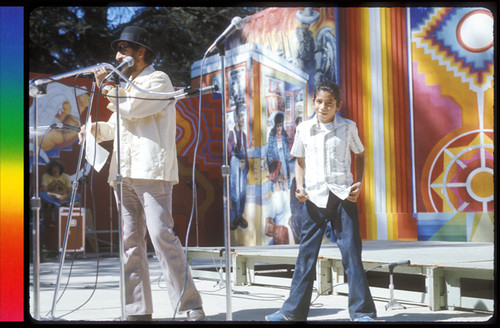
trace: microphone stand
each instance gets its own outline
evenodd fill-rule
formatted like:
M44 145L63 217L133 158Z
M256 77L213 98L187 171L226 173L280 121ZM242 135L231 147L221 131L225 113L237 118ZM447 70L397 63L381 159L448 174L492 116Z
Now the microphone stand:
M71 199L70 200L68 215L66 223L65 231L62 248L60 255L59 264L59 268L55 287L52 305L51 313L51 317L54 318L54 314L56 309L57 299L59 287L59 282L61 278L62 274L62 269L64 262L70 230L70 226L73 210L74 203L78 187L79 173L81 168L81 164L83 156L83 151L85 148L85 139L84 139L80 148L79 156L77 164L76 175L72 185ZM86 123L89 118L93 102L94 92L92 92L88 107L87 114ZM91 90L95 90L95 82L93 80ZM80 215L80 220L82 217Z
M121 145L120 140L120 119L119 100L120 78L118 74L112 74L116 87L116 150L117 166L116 181L117 185L115 194L117 199L117 209L119 238L118 239L119 244L120 274L120 293L121 315L122 322L126 319L125 310L125 292L124 287L125 282L124 265L124 256L123 233L122 201L123 192L122 187L122 178L120 164L121 164L120 149ZM97 128L96 133L97 135Z
M38 138L38 105L37 96L33 96L33 100L35 103L35 109L33 114L34 118L34 129L35 133L34 142L34 157L32 173L33 185L35 186L34 190L34 194L31 200L32 216L32 244L34 244L33 250L33 280L34 292L33 303L34 313L33 315L36 320L40 320L39 302L40 300L40 284L39 280L40 268L39 269L40 261L40 243L39 232L40 230L39 225L41 202L39 195L39 187L38 178L39 174L38 169L38 159L39 155Z
M221 92L222 104L221 108L222 112L223 148L223 163L222 167L223 187L224 211L224 229L225 251L226 275L226 320L232 320L232 301L231 296L232 292L231 287L231 261L230 246L231 242L230 235L230 220L229 187L229 182L230 168L228 164L227 147L226 115L225 106L225 50L223 45L220 50L221 64L221 84L222 88Z

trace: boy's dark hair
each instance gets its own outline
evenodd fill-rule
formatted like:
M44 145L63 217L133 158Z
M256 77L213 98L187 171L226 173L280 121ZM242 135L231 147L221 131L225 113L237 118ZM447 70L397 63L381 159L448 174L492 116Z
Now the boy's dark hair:
M61 162L57 160L52 160L48 163L47 167L47 171L51 176L53 173L53 171L56 166L57 168L58 166L61 176L64 171L64 167L62 163L63 162Z
M315 99L318 92L322 90L322 91L326 91L331 93L333 95L337 102L341 101L341 92L340 87L336 84L332 82L321 82L316 86L315 93L313 99Z

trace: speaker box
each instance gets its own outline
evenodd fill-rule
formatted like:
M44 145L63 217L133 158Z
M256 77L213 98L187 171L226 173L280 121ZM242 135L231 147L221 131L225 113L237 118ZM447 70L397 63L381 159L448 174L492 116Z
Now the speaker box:
M68 239L66 247L67 252L85 252L85 208L73 208L71 218L69 221ZM58 247L60 252L62 251L66 228L68 220L69 212L69 207L60 207L59 212L59 242Z

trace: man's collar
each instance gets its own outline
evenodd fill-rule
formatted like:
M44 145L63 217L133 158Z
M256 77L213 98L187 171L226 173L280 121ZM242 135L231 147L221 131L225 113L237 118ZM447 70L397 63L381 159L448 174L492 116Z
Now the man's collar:
M136 78L146 75L148 75L156 70L154 68L152 65L149 65L145 67L144 68L136 77Z

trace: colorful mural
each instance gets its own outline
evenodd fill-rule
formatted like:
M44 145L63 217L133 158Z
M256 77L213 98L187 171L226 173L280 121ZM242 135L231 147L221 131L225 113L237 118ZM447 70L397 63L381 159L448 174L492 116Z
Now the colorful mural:
M493 241L494 191L493 179L494 171L493 74L494 70L493 51L493 17L490 11L480 8L411 8L411 29L413 108L415 182L419 240Z
M312 97L316 83L323 80L338 81L335 8L269 8L245 19L245 25L227 41L225 81L226 97L227 146L230 171L229 185L232 244L239 245L293 244L299 241L301 204L295 199L294 159L290 156L296 125L313 115ZM204 83L220 85L221 58L217 54L206 60ZM192 67L192 84L198 86L201 62L195 62Z
M244 20L245 25L227 41L226 90L226 107L229 132L237 119L234 113L240 104L244 107L241 129L248 159L249 171L239 175L242 187L246 181L245 205L243 225L234 224L233 241L242 245L287 243L299 240L292 238L300 227L298 216L300 212L289 193L294 187L293 159L284 151L280 160L275 153L275 135L281 136L282 150L293 143L295 124L313 115L311 103L315 83L324 79L334 80L341 85L344 105L340 114L355 121L365 147L366 165L363 189L359 201L361 233L364 239L389 240L436 240L491 241L493 237L493 36L492 31L493 19L489 11L479 8L298 8L268 8ZM220 81L220 57L214 56L207 60L209 75L203 79L206 85ZM200 69L198 61L192 68L193 84L197 84Z

